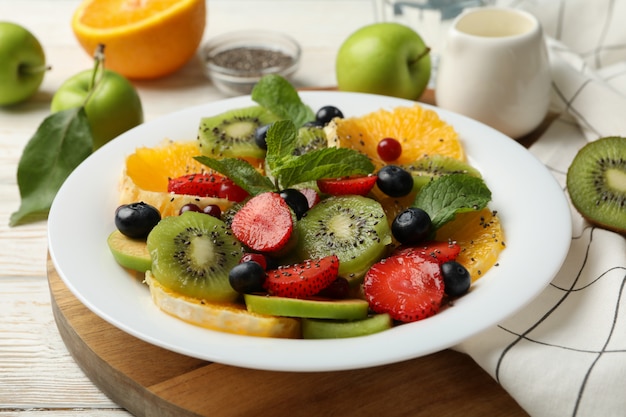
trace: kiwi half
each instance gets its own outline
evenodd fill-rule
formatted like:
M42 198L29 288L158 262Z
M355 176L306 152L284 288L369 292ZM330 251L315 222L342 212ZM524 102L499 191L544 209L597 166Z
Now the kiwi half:
M621 233L626 235L626 137L605 137L588 143L578 151L567 172L567 186L572 203L582 216L591 223L603 228Z
M224 157L243 157L264 158L265 150L259 147L255 142L254 135L257 128L271 123L278 120L277 116L261 106L248 107L230 110L210 117L201 118L198 134L198 138L202 155L215 158Z
M311 208L297 224L298 234L298 241L295 251L301 259L314 259L336 254L340 261L339 274L350 282L358 282L369 268L385 254L387 247L392 241L391 231L383 207L376 201L366 197L352 195L331 197L321 201Z
M147 247L152 259L151 273L156 280L165 287L180 294L213 302L226 302L234 300L238 295L229 283L228 276L229 272L239 261L243 253L241 244L235 239L223 221L207 214L189 211L177 216L163 218L152 230L147 239Z

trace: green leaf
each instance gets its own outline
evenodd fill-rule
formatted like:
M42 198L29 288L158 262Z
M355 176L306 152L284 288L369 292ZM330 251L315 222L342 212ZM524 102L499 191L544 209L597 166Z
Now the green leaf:
M214 170L228 177L235 183L252 195L256 195L268 191L275 191L274 187L270 179L264 176L255 169L251 164L244 160L236 158L215 159L204 156L196 156L194 159Z
M263 76L255 86L251 94L251 98L256 102L269 110L280 118L291 120L298 128L308 121L314 120L315 116L311 108L303 103L296 89L282 76L272 74Z
M19 209L11 215L9 225L14 226L34 221L46 219L50 208L57 193L64 181L77 166L92 153L93 139L84 108L78 107L51 114L41 123L33 137L29 141L23 151L17 170L17 181L21 198L21 203Z
M454 219L457 213L482 209L488 204L491 199L491 192L482 179L465 174L452 174L437 178L425 185L417 195L414 202L414 206L425 210L431 218L434 228L438 229L446 223Z
M375 167L368 157L352 149L344 148L325 148L306 153L283 163L273 174L274 174L282 188L286 188L297 184L324 178L333 178L354 175L366 175L374 171Z
M285 161L294 158L293 153L297 140L297 130L293 122L286 120L282 120L273 123L268 130L266 138L267 148L266 159L269 169L272 173Z

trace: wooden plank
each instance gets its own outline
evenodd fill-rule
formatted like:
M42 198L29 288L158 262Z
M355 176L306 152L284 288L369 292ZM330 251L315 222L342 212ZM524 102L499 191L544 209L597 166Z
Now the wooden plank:
M212 363L180 355L143 342L110 325L92 313L72 295L58 276L52 264L48 261L48 277L55 320L66 346L78 364L94 383L116 402L138 416L239 416L243 415L268 416L295 416L317 414L330 415L441 416L523 416L527 415L498 384L466 355L449 350L405 362L365 369L335 372L301 373L275 372L246 369Z

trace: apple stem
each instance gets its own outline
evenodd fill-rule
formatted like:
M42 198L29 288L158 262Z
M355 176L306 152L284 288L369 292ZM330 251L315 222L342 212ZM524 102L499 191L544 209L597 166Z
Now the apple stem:
M426 47L426 49L416 58L414 62L417 62L423 58L430 53L431 49L430 47Z
M95 91L95 87L99 84L103 77L104 73L104 62L105 58L104 49L104 44L98 44L94 53L94 67L91 78L88 93L84 101L83 106L85 106Z
M33 66L25 65L21 65L19 69L20 74L27 75L31 75L36 74L47 71L51 69L51 66L44 64L43 65Z

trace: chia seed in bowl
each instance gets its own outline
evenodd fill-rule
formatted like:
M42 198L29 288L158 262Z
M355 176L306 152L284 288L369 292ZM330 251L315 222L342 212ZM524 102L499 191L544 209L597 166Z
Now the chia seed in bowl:
M288 78L294 73L298 66L301 53L301 49L297 42L285 34L269 31L239 31L225 34L214 38L204 45L201 50L205 73L219 90L230 96L249 94L256 83L264 74L278 74Z

